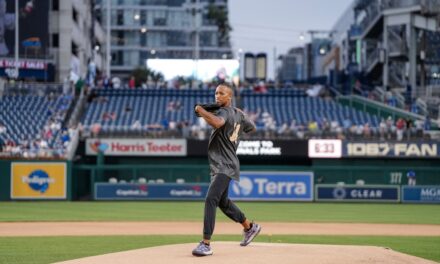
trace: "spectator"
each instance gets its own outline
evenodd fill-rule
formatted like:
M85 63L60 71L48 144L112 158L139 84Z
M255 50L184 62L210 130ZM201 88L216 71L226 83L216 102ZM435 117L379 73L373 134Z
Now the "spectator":
M129 81L129 87L130 89L134 89L136 85L135 81L135 77L133 76L132 75Z
M429 117L428 116L425 118L424 125L424 130L427 131L431 130L431 122Z
M396 123L396 131L397 141L402 141L403 137L403 134L405 129L406 123L404 119L400 117Z
M0 134L6 133L7 131L6 125L5 127L1 122L0 124Z
M408 171L406 176L407 176L408 181L408 185L411 186L415 186L416 184L416 174L414 170L409 170L411 171Z

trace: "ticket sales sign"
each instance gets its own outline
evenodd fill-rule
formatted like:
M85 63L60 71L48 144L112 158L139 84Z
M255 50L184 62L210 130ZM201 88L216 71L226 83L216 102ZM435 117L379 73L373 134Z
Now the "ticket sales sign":
M86 144L86 155L97 155L99 151L102 151L105 156L187 156L187 144L185 139L87 139Z

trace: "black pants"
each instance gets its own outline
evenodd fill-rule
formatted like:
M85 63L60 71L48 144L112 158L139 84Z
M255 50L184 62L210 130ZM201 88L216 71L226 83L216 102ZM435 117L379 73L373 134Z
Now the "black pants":
M209 240L210 240L214 230L215 224L216 212L217 206L221 209L223 213L235 222L242 223L246 220L245 216L237 206L228 198L228 194L229 184L231 180L227 175L223 174L218 174L213 177L205 200L204 223L203 238Z

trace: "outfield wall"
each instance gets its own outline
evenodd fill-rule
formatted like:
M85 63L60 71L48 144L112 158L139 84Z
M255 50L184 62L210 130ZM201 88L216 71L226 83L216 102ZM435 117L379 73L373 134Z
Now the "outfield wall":
M206 154L207 141L164 139L133 139L122 141L112 140L105 141L93 140L79 145L76 155L81 158L73 163L69 161L39 160L0 160L0 200L41 199L70 200L92 200L94 196L95 183L107 183L112 178L119 182L136 183L142 178L148 182L160 179L167 183L173 183L183 180L187 183L209 183L210 179L208 162ZM410 169L417 174L417 185L440 185L440 145L436 142L354 142L331 140L302 141L298 140L246 140L239 150L242 171L255 171L312 172L314 176L313 184L355 184L360 181L367 185L407 185L407 174ZM102 155L97 155L100 148ZM111 147L110 152L105 152ZM47 186L58 186L52 188Z

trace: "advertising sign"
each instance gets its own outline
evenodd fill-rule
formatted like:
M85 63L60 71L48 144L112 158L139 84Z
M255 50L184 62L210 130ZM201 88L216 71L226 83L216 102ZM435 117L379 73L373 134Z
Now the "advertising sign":
M282 172L269 171L265 172L240 172L240 182L235 181L231 181L229 189L229 197L233 200L266 201L313 201L313 172Z
M394 157L399 158L406 157L411 158L415 157L426 158L440 158L440 153L439 144L434 142L365 142L344 142L343 147L343 153L342 153L344 157Z
M355 202L400 202L400 190L399 186L381 185L368 185L364 186L352 185L342 185L324 184L316 185L315 198L316 201L332 201Z
M19 8L18 12L19 18L18 24L19 28L19 52L20 58L46 58L48 53L49 41L49 11L50 9L49 0L30 1L28 0L15 0L18 1ZM0 57L13 57L15 52L15 33L16 27L15 18L16 14L15 9L15 1L6 0L0 0L0 5L4 8L0 8L0 24L3 28L0 31Z
M11 199L66 199L66 163L29 163L13 162L11 165Z
M275 158L282 157L296 157L307 158L307 140L241 140L237 149L237 155L241 157L271 157ZM188 156L206 156L208 145L208 141L192 140L188 140Z
M205 198L209 184L204 183L196 184L180 184L174 183L154 184L108 183L96 183L94 195L95 200L202 200Z
M402 202L405 203L440 203L440 186L436 185L438 186L402 186Z
M342 144L341 140L333 139L326 140L324 139L312 139L308 141L308 156L311 158L341 158L342 154Z
M187 156L187 145L185 139L87 139L86 144L86 155L97 155L98 151L102 151L105 156Z

